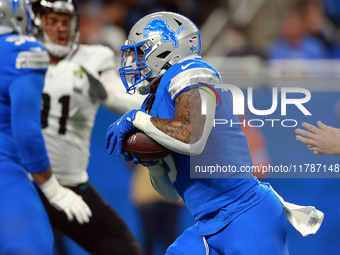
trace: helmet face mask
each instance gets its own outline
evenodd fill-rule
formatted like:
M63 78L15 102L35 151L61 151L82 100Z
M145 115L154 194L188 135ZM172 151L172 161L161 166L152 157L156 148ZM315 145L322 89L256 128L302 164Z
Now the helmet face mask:
M150 77L151 71L146 64L145 60L147 55L151 48L147 41L144 41L137 44L127 40L126 44L121 47L122 55L122 61L121 66L123 67L119 69L119 72L124 85L128 93L133 94L136 89L135 85L143 82L144 83L148 81L146 79Z
M123 53L122 58L122 66L120 69L120 74L124 85L129 93L137 88L140 93L144 94L149 92L149 87L164 74L167 69L172 65L188 57L196 57L200 55L200 34L198 29L195 24L185 17L176 13L166 12L158 12L146 16L137 22L131 30L129 34L128 39L121 49ZM126 61L128 55L128 51L134 51L137 57L138 49L140 53L140 59L136 58L136 65L130 64ZM135 74L135 78L131 78L132 74ZM153 80L149 82L152 78Z
M30 2L29 0L0 0L0 34L15 33L23 35L30 35L32 31L32 21L33 15Z
M34 25L35 25L34 34L37 38L41 39L45 47L49 53L56 57L61 58L68 54L71 50L74 44L77 43L79 35L79 19L76 6L72 0L38 0L33 5L33 10L35 14Z

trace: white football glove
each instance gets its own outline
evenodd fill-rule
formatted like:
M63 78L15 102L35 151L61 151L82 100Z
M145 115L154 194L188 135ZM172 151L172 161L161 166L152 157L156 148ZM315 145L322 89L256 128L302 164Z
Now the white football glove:
M92 215L92 213L90 209L81 196L78 195L74 192L68 188L61 186L53 174L45 183L38 185L47 198L51 204L59 210L65 212L67 216L69 221L72 221L75 217L77 221L81 224L89 222Z

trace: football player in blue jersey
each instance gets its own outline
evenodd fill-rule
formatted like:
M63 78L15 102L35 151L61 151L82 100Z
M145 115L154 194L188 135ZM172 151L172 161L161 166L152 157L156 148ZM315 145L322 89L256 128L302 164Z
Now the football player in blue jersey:
M252 162L246 138L240 127L237 116L233 115L232 102L228 91L223 88L223 82L218 71L208 63L201 60L200 54L201 48L200 33L195 24L182 15L169 12L157 12L144 17L136 23L129 33L128 39L121 49L123 53L120 74L128 93L132 93L136 90L142 94L149 94L140 110L129 111L109 127L106 136L106 145L110 155L116 146L118 156L123 154L126 160L131 160L135 163L140 163L148 167L153 186L161 195L171 200L183 199L197 223L185 231L168 249L166 254L200 255L207 254L259 254L263 255L288 254L286 238L287 219L282 205L277 197L267 184L262 183L249 172L241 170L252 167ZM141 162L136 158L132 158L121 149L124 135L136 128L141 130L158 142L172 151L170 155L158 162ZM214 125L215 119L229 119L234 125ZM206 169L215 170L207 173Z
M29 0L0 0L0 40L1 56L0 73L1 82L0 89L0 191L0 251L1 255L14 254L48 255L52 254L53 236L47 214L37 192L29 178L29 173L52 204L61 211L65 212L70 221L75 219L81 223L88 222L91 215L91 211L81 197L69 189L62 187L52 173L41 130L40 118L42 91L49 58L42 45L34 38L30 36L31 20L31 10Z

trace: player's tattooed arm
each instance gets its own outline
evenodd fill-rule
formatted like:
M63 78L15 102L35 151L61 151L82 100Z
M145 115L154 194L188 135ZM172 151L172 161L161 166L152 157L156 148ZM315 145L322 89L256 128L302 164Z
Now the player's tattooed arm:
M164 133L178 140L187 144L191 144L197 142L202 136L204 127L205 119L205 115L201 115L201 99L200 94L198 88L194 88L187 91L183 92L176 98L175 103L175 115L174 119L164 119L152 117L151 120L152 124L158 129Z

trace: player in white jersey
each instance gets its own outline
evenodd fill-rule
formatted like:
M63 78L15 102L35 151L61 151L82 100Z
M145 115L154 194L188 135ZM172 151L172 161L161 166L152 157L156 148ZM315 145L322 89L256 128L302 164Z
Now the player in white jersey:
M87 46L89 45L80 45L73 48L69 54L55 65L50 65L46 74L45 84L43 92L44 107L42 111L42 119L43 131L51 161L56 163L54 172L58 179L63 185L70 186L74 186L88 181L88 177L86 169L88 164L90 135L93 127L96 114L100 104L113 111L119 114L124 113L132 107L139 107L142 102L138 100L127 98L119 77L114 70L114 57L113 53L109 48L99 45ZM102 78L98 73L103 73Z
M87 168L89 154L90 138L99 104L119 114L140 106L142 101L143 97L132 97L126 94L114 69L114 54L108 47L97 45L78 45L77 41L79 24L76 6L73 1L49 1L38 1L32 6L35 14L36 34L42 41L50 57L50 63L45 79L43 94L42 127L47 149L56 177L62 185L69 187L77 194L81 195L92 211L92 216L90 222L83 225L68 221L64 214L52 208L41 192L40 194L49 215L52 226L67 235L92 254L142 254L142 249L120 216L101 197L88 180Z

